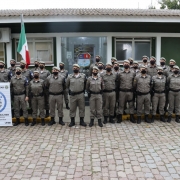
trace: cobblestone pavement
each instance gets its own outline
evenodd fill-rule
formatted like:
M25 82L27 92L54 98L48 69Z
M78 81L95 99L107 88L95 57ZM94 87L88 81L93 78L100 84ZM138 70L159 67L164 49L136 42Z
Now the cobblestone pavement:
M68 123L64 126L57 124L51 127L47 126L43 127L39 124L33 127L26 127L22 124L16 127L0 127L0 179L6 180L11 179L19 179L23 180L28 179L35 180L44 179L48 179L52 180L57 179L72 179L83 180L96 179L98 180L135 179L141 180L146 179L153 179L158 180L162 179L169 180L180 179L180 125L173 121L170 124L157 121L152 124L142 123L139 125L130 123L129 121L124 121L120 124L108 124L101 128L96 125L92 128L88 127L80 127L77 122L75 127L69 129Z

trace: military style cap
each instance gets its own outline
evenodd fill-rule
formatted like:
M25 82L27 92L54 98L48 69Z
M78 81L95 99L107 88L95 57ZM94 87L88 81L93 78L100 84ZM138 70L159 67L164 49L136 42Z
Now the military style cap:
M101 58L100 55L96 55L95 57L97 57Z
M141 65L140 68L147 68L143 65Z
M23 70L19 67L16 67L16 71L21 71Z
M97 66L93 66L93 69L98 70L99 70Z
M179 67L175 65L174 67L173 65L173 69L178 69L179 71L180 68Z
M118 65L120 64L116 61L115 60L114 64L118 64Z
M170 63L171 62L177 63L176 62L174 59L170 59Z
M59 69L60 68L56 67L51 68L59 71Z
M135 64L139 64L138 65L140 64L136 61L132 62Z
M34 62L38 62L39 64L39 60L36 59Z
M98 62L98 66L100 64L104 65L103 62Z
M20 63L26 64L26 61L25 60L21 60Z
M152 58L153 59L156 61L156 58L153 56L151 56L150 59Z
M77 64L73 64L73 67L77 67L79 68L81 67Z
M163 68L159 66L158 65L157 70L163 70Z
M3 63L5 65L4 61L0 61L0 63Z
M16 60L12 59L10 61L16 62Z
M61 62L58 64L62 64L65 65L63 64L65 63Z
M143 58L141 59L145 58L149 59L148 56L145 55L141 57Z
M112 64L108 63L106 63L106 66L111 66L112 68Z
M125 60L122 62L126 63L130 63L129 60Z
M33 71L33 73L38 73L39 75L39 71Z
M113 60L117 61L118 60L114 57L112 57L111 60Z
M45 66L45 62L43 61L39 61L40 64L44 64Z
M129 57L131 58L128 58L129 61L134 61L133 58Z
M163 57L161 57L160 60L164 60L166 63L166 59Z

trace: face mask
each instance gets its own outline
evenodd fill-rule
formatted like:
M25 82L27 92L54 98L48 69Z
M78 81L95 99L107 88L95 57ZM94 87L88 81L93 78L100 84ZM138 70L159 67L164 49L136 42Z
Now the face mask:
M54 75L58 75L58 72L53 72Z
M42 69L45 67L42 65L39 66L41 70Z
M130 65L134 64L132 63L134 62L130 62Z
M20 65L21 69L24 69L25 67L25 65Z
M98 66L98 67L101 71L103 68L103 66Z
M15 73L18 75L20 75L22 73L18 71L18 72Z
M148 63L147 62L146 58L145 60L143 60L144 63Z
M96 58L96 62L99 62L101 60L98 58Z
M11 64L11 67L14 67L15 65L16 64Z
M64 70L64 66L60 66L61 71L63 68Z
M127 69L129 68L129 65L124 65L124 68Z
M111 70L111 68L106 68L107 72L110 72Z
M78 69L74 69L73 71L74 73L78 73L80 71Z
M37 79L39 78L39 75L34 75L34 78Z
M35 64L36 69L38 66L38 64Z
M98 73L93 73L94 76L97 76Z
M154 65L155 63L155 61L150 61L151 65Z
M173 68L174 65L168 65L172 68Z
M162 72L158 72L159 75L162 75L164 73Z
M117 70L120 68L116 66L115 65L114 69Z
M134 66L134 69L138 69L138 66Z
M4 65L0 65L1 70L3 67L4 69Z
M163 67L165 64L165 62L160 62L160 63Z
M176 70L175 69L174 74L178 74L179 72L180 71Z
M112 64L113 65L114 65L114 61L110 63Z
M142 74L146 74L146 70L142 70L141 72Z

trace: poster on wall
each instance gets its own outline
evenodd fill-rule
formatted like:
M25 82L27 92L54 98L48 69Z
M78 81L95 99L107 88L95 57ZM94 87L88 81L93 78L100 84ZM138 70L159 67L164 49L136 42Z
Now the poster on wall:
M0 83L0 126L12 126L12 122L11 105L10 88L10 83Z
M82 67L86 67L90 65L91 61L90 63L91 55L88 53L82 53L78 54L78 65Z

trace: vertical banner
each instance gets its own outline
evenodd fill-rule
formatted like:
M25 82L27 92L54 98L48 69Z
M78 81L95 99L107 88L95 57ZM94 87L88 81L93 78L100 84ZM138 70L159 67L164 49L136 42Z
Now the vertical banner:
M11 105L10 88L10 83L0 83L0 126L12 126L12 122Z

